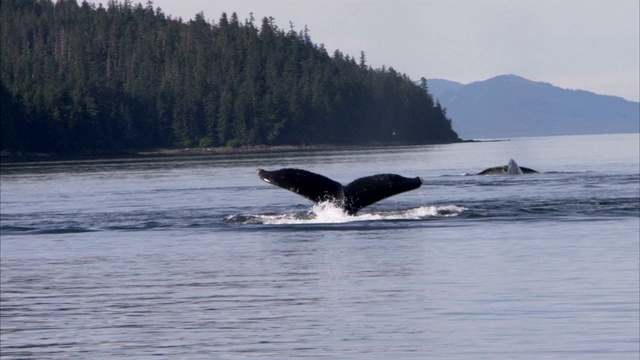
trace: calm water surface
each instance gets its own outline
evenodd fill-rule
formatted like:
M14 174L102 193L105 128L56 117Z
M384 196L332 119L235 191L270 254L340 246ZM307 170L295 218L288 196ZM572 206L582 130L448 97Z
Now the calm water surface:
M637 359L640 355L640 167L638 134L514 139L510 141L430 146L206 156L165 159L90 161L8 165L1 166L0 353L3 359L204 359L285 358L289 357L375 359ZM351 217L327 206L315 206L303 198L258 180L254 168L301 167L346 183L358 177L384 172L423 177L426 183L421 189L384 200ZM522 165L539 170L540 174L512 177L467 175L491 166L506 164L511 157Z

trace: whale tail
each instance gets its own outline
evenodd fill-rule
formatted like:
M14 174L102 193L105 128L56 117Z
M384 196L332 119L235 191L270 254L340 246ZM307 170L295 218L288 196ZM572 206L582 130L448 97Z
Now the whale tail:
M374 203L397 194L419 188L423 183L422 177L408 178L394 174L381 174L364 177L355 180L345 186L325 176L301 169L287 168L273 171L257 169L258 176L264 181L291 191L317 203L325 201L329 201L351 215L355 214L361 209Z

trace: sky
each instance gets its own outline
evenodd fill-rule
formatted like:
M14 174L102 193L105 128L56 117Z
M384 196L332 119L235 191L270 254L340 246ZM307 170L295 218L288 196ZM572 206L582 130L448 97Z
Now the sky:
M640 101L640 0L347 0L153 0L154 8L160 7L165 14L188 21L201 11L207 20L217 23L222 13L236 13L242 22L252 13L258 27L263 17L273 17L278 27L288 30L291 22L297 32L307 26L313 43L323 44L330 55L338 48L342 53L359 59L363 50L368 64L374 68L391 67L417 81L420 77L445 79L466 84L505 74L513 74L535 81L546 82L564 88L585 90L600 94L619 96L632 101ZM147 0L131 0L135 3L147 4Z

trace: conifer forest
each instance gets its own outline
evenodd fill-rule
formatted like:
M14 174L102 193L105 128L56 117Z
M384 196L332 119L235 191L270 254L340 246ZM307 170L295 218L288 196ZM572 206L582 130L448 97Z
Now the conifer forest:
M217 20L208 20L202 12L188 21L166 15L150 1L144 4L112 0L105 6L71 0L1 0L1 149L12 151L55 153L81 153L89 151L118 151L134 149L193 147L235 147L248 145L379 144L422 144L460 141L445 111L429 93L426 79L415 81L390 67L374 68L367 64L364 51L357 58L337 51L329 54L323 45L314 43L306 26L299 30L291 23L285 28L278 27L273 18L239 19L237 15L223 13Z

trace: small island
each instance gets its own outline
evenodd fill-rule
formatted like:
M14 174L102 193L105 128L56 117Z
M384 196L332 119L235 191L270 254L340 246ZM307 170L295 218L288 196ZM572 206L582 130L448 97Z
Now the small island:
M240 20L236 14L222 14L217 22L209 20L201 12L188 22L166 15L150 1L145 5L114 1L106 7L73 0L56 1L6 0L1 7L2 44L1 53L1 150L7 154L119 154L148 149L257 149L280 146L429 144L460 142L444 109L430 96L425 78L417 83L390 67L374 69L366 63L364 51L358 59L337 50L330 56L323 45L311 42L308 29L278 28L273 18Z

